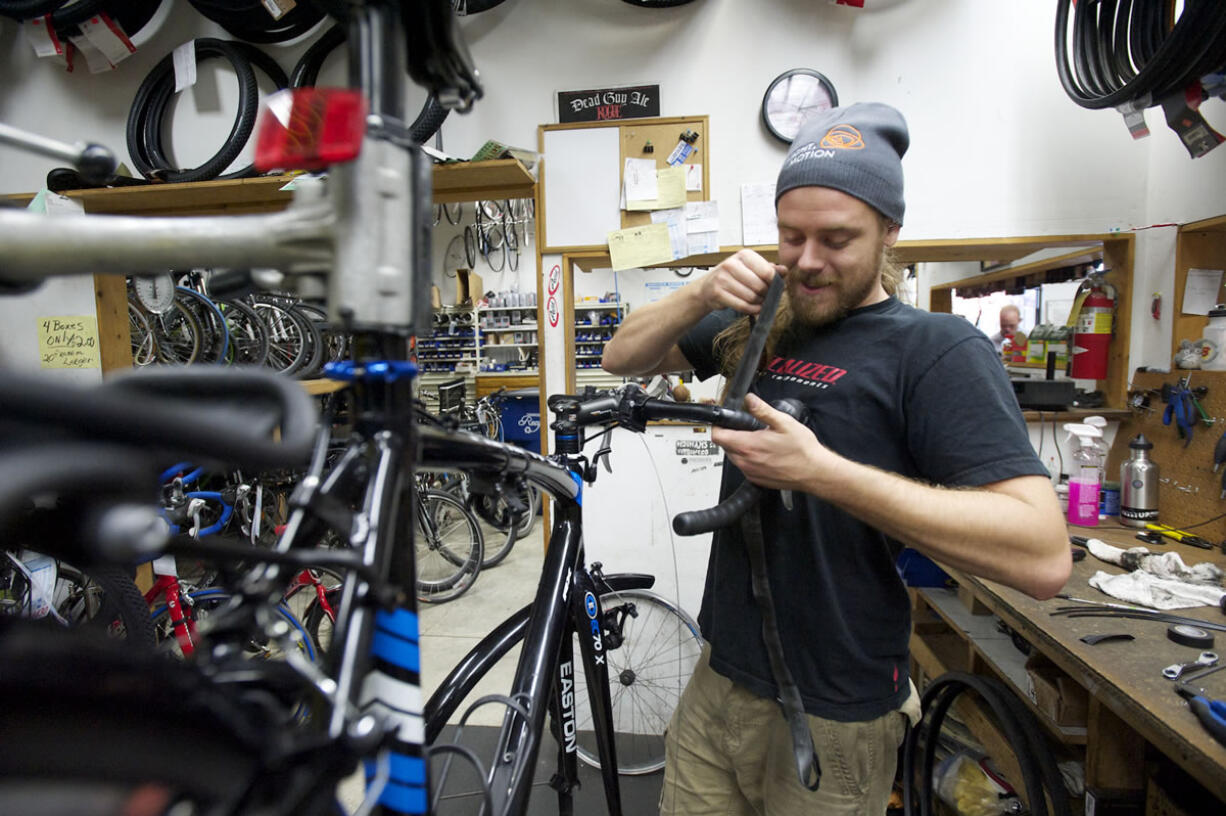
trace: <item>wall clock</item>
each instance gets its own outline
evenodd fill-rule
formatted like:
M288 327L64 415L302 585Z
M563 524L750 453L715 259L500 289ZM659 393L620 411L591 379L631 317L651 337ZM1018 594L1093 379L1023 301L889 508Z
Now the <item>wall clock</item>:
M810 115L838 106L838 98L834 86L825 76L814 70L803 68L796 68L784 72L774 79L767 88L762 101L761 114L763 122L772 135L790 145L803 123Z

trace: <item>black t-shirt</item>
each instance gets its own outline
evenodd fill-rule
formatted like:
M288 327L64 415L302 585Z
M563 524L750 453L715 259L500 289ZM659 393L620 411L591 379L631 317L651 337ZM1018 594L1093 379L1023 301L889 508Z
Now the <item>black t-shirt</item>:
M988 337L960 317L920 311L892 298L857 310L779 351L752 390L769 402L782 397L798 398L810 408L809 426L825 446L850 460L942 486L978 486L1023 475L1047 475L1034 451L1009 381ZM903 545L847 513L809 494L796 494L792 512L784 509L778 491L767 491L761 509L767 563L785 655L809 713L837 721L865 721L898 708L908 695L909 601L895 564ZM777 696L761 631L761 619L751 592L749 564L737 524L715 534L699 621L705 638L712 644L712 667L764 698ZM720 371L712 349L714 336L739 315L727 309L707 316L681 339L679 346L702 380ZM726 462L720 495L727 495L744 477Z

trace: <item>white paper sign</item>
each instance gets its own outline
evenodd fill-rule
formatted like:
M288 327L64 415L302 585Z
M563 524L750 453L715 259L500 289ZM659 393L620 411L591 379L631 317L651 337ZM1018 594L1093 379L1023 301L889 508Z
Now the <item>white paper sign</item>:
M94 46L98 48L109 61L113 67L136 51L135 47L121 27L107 14L98 14L81 23L79 27L82 33Z
M656 164L655 159L640 159L628 158L625 163L624 176L624 199L637 201L644 200L654 200L658 198L658 190Z
M175 72L175 94L195 84L197 80L197 64L194 44L194 40L189 40L174 49L172 58Z
M701 192L703 188L702 164L687 164L685 167L685 187L687 192L692 191L696 191Z
M1182 314L1208 315L1210 309L1219 302L1219 293L1223 276L1223 270L1201 269L1189 269L1183 297Z
M718 201L698 201L696 202L688 202L685 207L685 213L687 232L692 233L719 232L719 218Z
M688 247L686 229L685 211L681 208L651 211L651 219L653 223L663 223L668 225L670 247L672 249L674 261L687 255Z
M778 243L778 234L774 198L776 183L741 184L743 244L747 246L773 245Z

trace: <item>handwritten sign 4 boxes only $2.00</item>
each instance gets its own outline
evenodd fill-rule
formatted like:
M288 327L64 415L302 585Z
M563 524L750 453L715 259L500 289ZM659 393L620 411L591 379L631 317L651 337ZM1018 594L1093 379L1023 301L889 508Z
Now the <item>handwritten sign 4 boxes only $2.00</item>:
M54 316L37 318L37 325L40 366L45 369L77 369L100 368L101 364L96 316Z

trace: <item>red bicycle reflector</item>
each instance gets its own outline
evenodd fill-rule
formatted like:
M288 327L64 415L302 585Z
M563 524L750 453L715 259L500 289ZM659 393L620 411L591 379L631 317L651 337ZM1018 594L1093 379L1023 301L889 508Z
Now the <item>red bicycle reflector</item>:
M265 100L260 122L254 164L259 173L274 169L297 170L319 170L336 163L352 160L359 155L365 127L366 103L360 92L346 89L299 88L280 91L272 94Z

